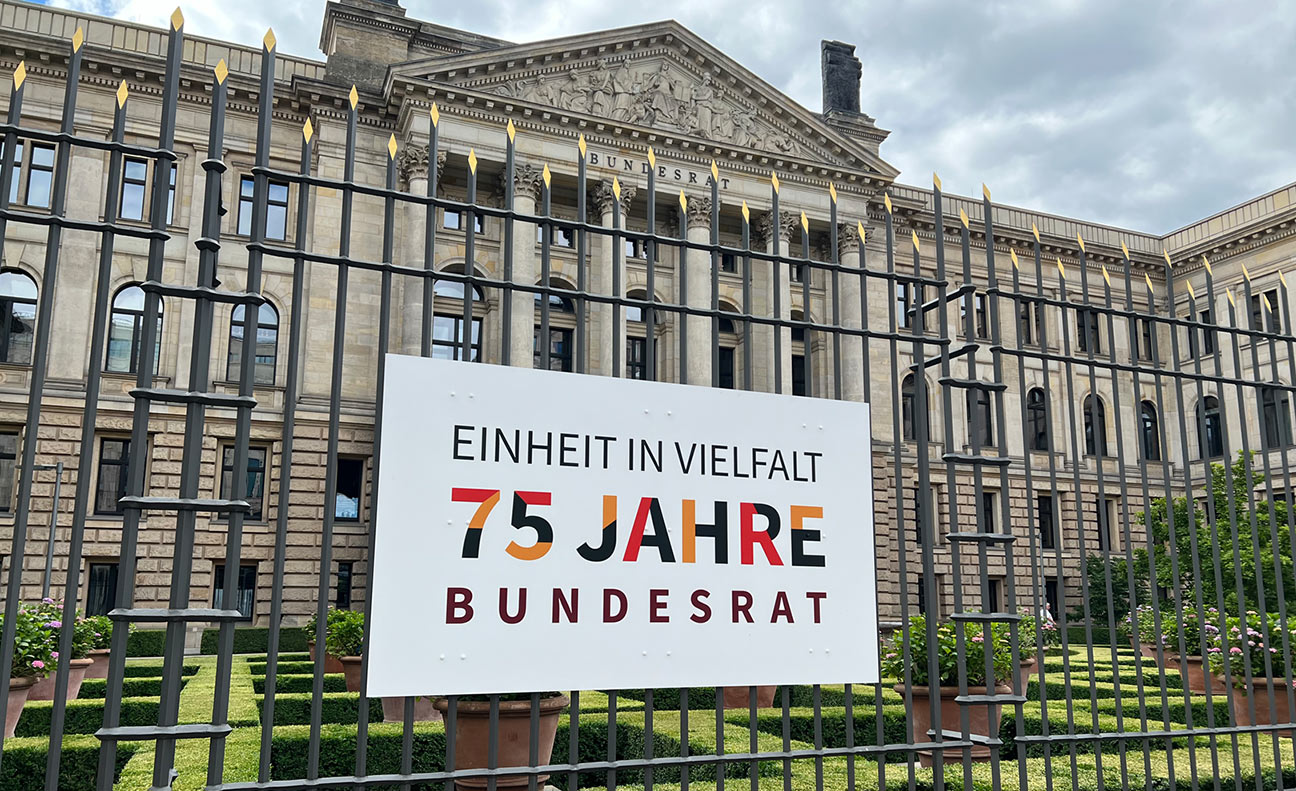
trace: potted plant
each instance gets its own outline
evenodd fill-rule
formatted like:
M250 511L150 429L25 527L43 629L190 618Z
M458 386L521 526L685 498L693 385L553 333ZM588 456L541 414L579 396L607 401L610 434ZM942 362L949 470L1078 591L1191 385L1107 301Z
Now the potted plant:
M1157 659L1157 648L1161 635L1156 628L1156 615L1155 608L1148 604L1138 605L1134 612L1126 615L1123 620L1123 628L1117 627L1120 634L1129 638L1136 655L1146 658Z
M906 692L903 682L907 670L911 682L913 735L916 742L931 741L927 732L933 728L930 705L932 694L940 697L940 720L936 728L961 732L960 704L955 701L959 694L960 671L965 675L968 695L985 695L993 685L993 694L1010 694L1013 690L1005 682L1011 680L1015 672L1007 624L994 624L987 630L975 622L963 625L964 647L964 663L959 662L956 626L952 623L939 624L935 629L936 644L928 646L927 623L924 616L911 616L908 625L896 631L890 639L883 653L881 668L885 676L903 681L894 687L902 696ZM970 735L986 737L995 736L1000 732L1001 704L967 705L970 721ZM973 745L970 758L976 762L988 761L992 754L988 745ZM986 638L991 641L993 680L987 678L983 652ZM929 651L936 655L939 677L933 680L929 677ZM919 750L922 766L932 765L931 751ZM906 666L903 644L907 637L909 650L909 662Z
M307 645L310 659L313 663L316 659L316 648L315 637L317 625L317 614L312 614L303 628L307 638ZM345 673L342 664L338 657L333 656L325 652L324 670L325 674L338 674ZM336 617L335 613L340 612L335 608L329 608L326 612L326 635L328 623Z
M89 630L91 645L88 656L91 660L90 666L86 669L85 678L94 679L106 679L108 675L112 621L105 615L89 616L81 620ZM134 624L129 626L133 630Z
M1296 630L1290 630L1284 636L1279 614L1270 612L1263 617L1255 611L1248 611L1244 617L1231 617L1226 619L1208 652L1208 659L1211 670L1218 675L1227 675L1234 688L1230 698L1234 724L1241 726L1284 724L1293 720L1287 704L1287 686L1292 685L1292 679L1284 677L1283 645L1296 639ZM1274 732L1279 736L1288 737L1293 730L1287 729ZM1270 706L1271 694L1275 705ZM1248 670L1251 681L1247 682Z
M12 737L31 688L35 682L45 676L54 663L53 653L54 649L53 636L42 616L26 605L19 605L15 622L14 643L5 721L5 738ZM3 628L3 615L0 615L0 628Z
M455 707L455 769L475 769L488 767L491 695L467 695L457 697ZM530 724L533 706L532 693L499 695L496 767L530 767ZM570 702L567 696L557 692L543 692L538 694L538 714L537 765L545 765L550 762L560 714ZM495 778L495 786L499 789L527 788L531 782L526 774ZM456 778L455 787L462 790L487 788L487 777ZM434 702L435 708L444 716L449 712L449 698L439 697ZM549 775L537 775L536 786L542 788Z
M760 685L751 687L747 686L727 687L723 688L724 709L750 709L751 690L756 690L756 704L758 708L769 708L773 707L776 693L778 689L777 685Z
M57 690L57 664L64 661L57 649L60 640L59 633L63 626L61 619L63 608L61 603L45 597L40 604L32 608L39 617L45 619L45 627L50 630L52 647L51 656L55 664L47 668L47 675L31 687L28 696L28 700L54 700ZM65 657L68 665L66 700L74 700L78 697L80 688L86 672L93 663L89 655L93 641L93 627L85 625L79 615L73 623L73 637L70 657Z
M1208 608L1204 622L1198 618L1198 612L1192 609L1184 610L1177 619L1169 613L1163 613L1161 642L1166 649L1167 667L1179 669L1183 682L1190 691L1205 693L1207 688L1208 663L1202 655L1201 646L1204 633L1208 647L1218 642L1221 620L1217 608ZM1211 680L1211 689L1217 693L1223 693L1224 681L1217 677ZM1178 654L1180 623L1183 630L1185 654Z
M362 653L365 620L363 612L346 610L331 610L326 619L326 639L325 648L327 655L337 659L346 678L346 689L351 692L361 692Z

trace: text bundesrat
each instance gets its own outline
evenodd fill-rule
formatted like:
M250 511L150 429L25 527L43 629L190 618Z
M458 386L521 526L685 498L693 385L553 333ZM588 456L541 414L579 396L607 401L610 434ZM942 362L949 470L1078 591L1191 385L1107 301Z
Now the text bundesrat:
M821 606L828 593L821 591L808 591L801 594L778 591L770 601L757 601L751 592L742 590L719 592L698 588L687 594L688 620L698 624L724 619L734 623L794 623L798 620L812 619L815 624L821 623ZM529 589L524 587L513 590L502 586L498 591L496 613L503 624L518 624L529 616L546 619L553 623L578 623L583 616L609 624L623 621L630 612L630 599L624 591L616 588L602 588L600 603L582 603L581 588L551 588L549 600L536 603L549 611L538 614L529 609ZM476 601L472 590L465 587L447 587L445 603L446 624L453 625L470 623L477 615L478 609L493 609ZM667 589L649 589L647 593L647 623L671 623L671 596L677 593Z

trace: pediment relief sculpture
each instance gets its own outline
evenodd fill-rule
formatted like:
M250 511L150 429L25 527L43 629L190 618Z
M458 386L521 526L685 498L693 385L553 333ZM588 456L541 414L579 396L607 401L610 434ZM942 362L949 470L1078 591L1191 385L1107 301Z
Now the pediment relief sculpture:
M605 58L591 64L574 66L561 75L538 74L488 87L489 91L514 99L631 124L666 129L734 145L778 154L795 155L801 153L801 145L767 120L759 117L755 109L735 98L723 95L709 72L699 78L668 60L632 66L627 58L614 64Z

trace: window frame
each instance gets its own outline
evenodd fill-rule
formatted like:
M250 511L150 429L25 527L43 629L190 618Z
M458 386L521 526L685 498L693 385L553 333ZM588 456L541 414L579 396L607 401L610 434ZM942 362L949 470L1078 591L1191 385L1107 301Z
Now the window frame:
M368 457L358 455L338 454L335 469L334 502L325 506L333 508L333 519L334 523L357 524L365 523L366 511L366 489L369 461ZM356 500L356 517L339 516L337 510L337 498L342 492L340 477L344 461L348 464L359 463L358 494Z
M93 515L97 517L123 517L125 512L120 505L120 499L126 495L129 487L131 444L131 438L118 435L101 435L99 439L95 461L95 490L93 508ZM102 506L104 490L105 466L119 468L117 484L117 496L111 510ZM110 442L121 443L121 451L117 459L105 459L106 444Z
M252 473L253 453L259 451L262 455L259 479L260 495L260 504L256 511L249 510L245 517L245 522L258 523L268 523L267 494L266 490L272 461L272 450L269 444L251 443L248 448L248 474ZM236 499L233 490L234 454L236 449L234 444L226 443L218 447L219 458L217 489L217 498L229 500ZM218 521L228 521L228 514L218 515ZM247 498L251 504L253 497Z
M257 319L254 332L258 339L254 342L253 382L254 386L273 386L277 380L277 358L279 337L280 315L278 309L268 301L257 306ZM245 339L235 337L236 331L241 334L243 329L246 306L240 304L233 307L230 314L227 353L226 381L238 381L240 377L241 356L246 345ZM260 345L261 330L274 331L273 352L269 361L270 376L268 380L258 377L262 367L259 355L255 353ZM274 319L273 323L265 322L264 317L267 310L273 313ZM239 344L239 360L235 358L235 342Z
M265 242L289 242L292 228L292 187L290 182L278 179L268 178L267 183L266 205L267 209L265 236ZM235 220L235 235L249 238L252 234L252 214L255 198L255 176L250 174L239 175L237 198L238 202ZM277 231L276 226L272 226L270 211L272 207L282 209L284 218L282 231ZM280 200L274 197L276 187L283 188L283 196ZM243 227L246 216L246 229ZM248 190L245 194L245 185Z
M12 268L0 269L0 280L9 275L24 279L31 286L34 296L29 298L19 295L7 295L0 293L0 317L8 316L10 320L0 322L0 363L11 365L30 366L39 304L39 286L34 278L23 270ZM30 333L32 344L27 347L27 359L23 361L9 359L12 349L11 342L14 336L13 327L15 321L20 317L14 312L17 305L30 305Z
M242 622L252 622L256 619L257 591L257 584L259 575L258 564L254 563L239 563L239 569L234 588L236 603L235 607L229 607L223 600L224 586L225 562L213 563L213 582L212 601L214 609L235 609L239 611L241 616L238 620ZM244 613L242 607L238 606L243 600L245 591L250 594L249 608L250 612ZM244 587L245 572L250 572L252 583L250 587Z
M1055 494L1048 492L1037 492L1035 494L1035 511L1036 525L1039 532L1041 550L1053 551L1058 549L1060 542L1060 534L1057 516L1057 504ZM1045 522L1045 511L1047 511L1047 526ZM1047 502L1047 509L1041 507Z
M144 302L140 308L119 307L118 302L126 292L133 288L140 290L143 301L148 299L138 282L129 282L120 286L114 294L110 306L110 319L107 344L106 345L103 372L133 375L137 374L141 357L142 330L145 313ZM126 370L111 368L113 335L116 319L118 315L131 317L130 351ZM154 365L153 376L159 376L160 358L165 316L164 300L159 295L158 301L157 328L154 351Z

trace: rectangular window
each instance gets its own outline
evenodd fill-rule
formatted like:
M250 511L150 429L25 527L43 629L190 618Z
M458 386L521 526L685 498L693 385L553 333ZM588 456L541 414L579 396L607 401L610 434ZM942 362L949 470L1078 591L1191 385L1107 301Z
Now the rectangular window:
M991 579L988 583L988 592L989 598L987 604L986 612L1001 612L1002 596L1002 589L1003 581L1000 579Z
M246 518L252 521L263 521L264 488L268 454L268 448L261 446L249 447L246 474L246 491L235 491L232 485L235 468L235 448L226 446L222 450L222 464L219 498L224 499L246 499L251 507Z
M1101 335L1098 311L1086 309L1077 309L1077 332L1078 350L1095 354L1101 353Z
M915 594L919 614L928 615L939 618L941 614L941 592L943 588L942 575L934 575L933 580L935 587L935 600L930 608L933 612L929 613L924 576L921 570L911 571L907 583L909 587Z
M1041 549L1055 549L1057 545L1057 529L1054 505L1054 498L1052 494L1038 494L1036 498L1036 519L1037 527L1040 533Z
M174 212L177 178L177 165L173 162L170 167L168 194L166 213L166 224L171 225L174 221Z
M735 273L738 271L737 256L733 253L723 253L721 256L721 271L729 273Z
M353 561L339 561L336 584L334 606L338 609L350 609L352 601Z
M797 283L801 283L805 277L807 265L801 264L789 264L789 274L790 282Z
M1117 506L1115 498L1106 498L1101 504L1098 515L1096 538L1097 549L1104 553L1111 551L1113 546L1112 537L1112 531L1116 520Z
M336 474L336 494L334 508L334 520L344 522L360 522L362 512L365 469L365 459L356 457L339 457L337 461Z
M636 337L626 337L626 370L628 378L642 380L647 378L646 365L646 338Z
M17 456L19 433L14 430L0 431L0 513L9 513L13 511L17 464Z
M117 587L119 568L118 562L102 562L90 561L87 579L86 616L93 616L106 615L114 608L117 596Z
M465 219L462 212L454 211L446 209L443 213L443 217L442 224L443 228L451 230L462 230L465 223Z
M130 439L106 437L101 439L97 475L94 513L101 515L121 515L123 511L119 504L120 497L125 496L129 474Z
M1155 322L1151 319L1135 319L1138 331L1135 341L1134 353L1136 358L1146 361L1155 362L1155 348L1154 344Z
M627 258L641 259L645 257L644 246L641 241L632 239L624 239L624 256Z
M1059 594L1061 586L1059 580L1055 579L1050 579L1045 581L1045 603L1048 608L1050 614L1056 619L1060 613L1060 601Z
M26 204L33 207L50 208L55 156L55 147L52 145L33 143L31 147L31 155L26 182Z
M979 517L979 530L983 533L996 533L996 493L989 491L983 491L981 497L981 507Z
M718 350L719 364L717 380L718 386L723 389L735 389L735 349L731 347L722 347Z
M432 357L440 359L458 360L463 358L462 344L463 340L463 323L462 314L446 315L434 314L432 338ZM474 317L471 321L471 337L468 360L477 362L480 358L482 320Z
M792 359L792 382L794 395L804 396L808 395L806 368L806 359L804 355L793 354Z
M23 140L18 140L15 145L14 158L11 168L11 183L9 199L10 205L19 204L19 199L21 180L21 174L25 144ZM4 143L0 140L0 163L4 160Z
M121 197L119 209L119 218L127 220L143 220L145 216L145 200L147 181L148 164L145 159L131 157L125 159L123 164Z
M1202 330L1201 354L1214 354L1215 350L1215 333L1213 329L1206 328ZM1207 325L1213 325L1212 315L1212 311L1208 310L1203 310L1198 313L1200 322Z
M255 598L257 567L253 565L240 565L235 583L234 600L230 609L236 609L244 619L252 620L255 610ZM214 579L213 608L218 609L226 609L224 600L225 570L225 564L215 564L214 569Z
M974 328L977 338L988 338L990 334L989 329L989 322L988 299L987 295L978 293L974 295L974 309L975 313Z
M573 372L573 338L574 330L569 328L554 328L550 327L549 370ZM537 326L533 334L534 350L533 367L541 369L545 368L541 344L541 329Z
M1034 330L1033 314L1036 306L1031 302L1023 300L1018 304L1018 328L1019 342L1023 345L1037 345L1039 341L1038 337Z
M1267 331L1272 333L1281 331L1281 306L1279 302L1279 293L1277 289L1272 289L1260 294L1252 294L1251 299L1251 324L1250 329Z
M911 300L912 287L909 283L903 282L897 282L895 285L895 307L897 318L897 323L900 328L908 328L911 326L909 312Z
M265 239L284 241L287 237L287 224L289 188L286 182L271 180L268 183ZM240 181L240 193L237 229L238 235L251 236L252 220L255 186L254 176L243 176Z

